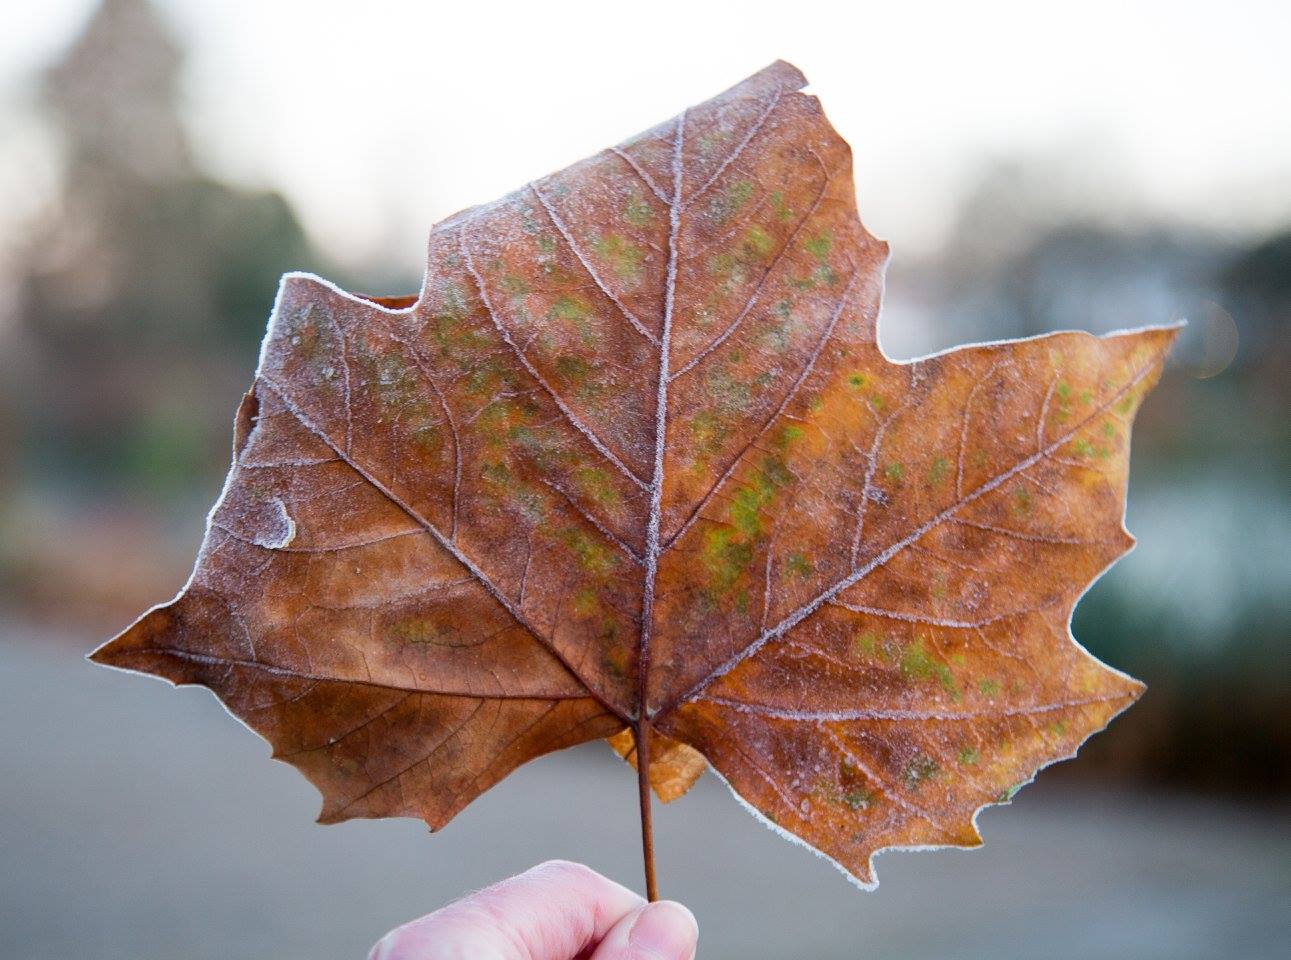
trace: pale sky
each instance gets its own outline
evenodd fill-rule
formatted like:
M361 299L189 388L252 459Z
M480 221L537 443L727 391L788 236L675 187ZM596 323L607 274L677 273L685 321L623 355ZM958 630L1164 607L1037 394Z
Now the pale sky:
M358 266L382 261L417 271L429 225L460 207L481 203L676 114L780 56L801 66L839 131L853 144L862 217L901 254L935 247L967 186L992 158L1063 159L1097 205L1131 204L1130 214L1203 224L1253 234L1291 222L1291 5L1285 2L1165 3L825 3L818 0L554 3L255 0L156 0L189 55L184 114L202 162L218 176L287 193L316 239L336 257ZM43 0L7 17L0 39L0 121L17 135L0 139L0 190L26 192L47 179L36 129L24 112L33 72L65 47L93 5L92 0Z

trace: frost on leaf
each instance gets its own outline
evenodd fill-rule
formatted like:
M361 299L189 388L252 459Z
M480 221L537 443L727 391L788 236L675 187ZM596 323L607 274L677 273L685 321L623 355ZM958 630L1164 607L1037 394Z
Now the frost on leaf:
M792 66L779 62L704 105L494 203L460 213L431 231L424 289L416 299L356 297L310 275L287 275L275 303L258 373L237 417L234 464L187 588L95 653L96 661L208 687L323 792L323 821L410 814L436 828L522 762L566 746L606 737L634 761L628 728L642 720L657 732L652 782L664 798L682 793L708 762L760 815L872 883L871 856L882 847L978 844L974 815L1106 725L1143 687L1085 654L1068 632L1075 600L1132 543L1122 524L1131 418L1159 372L1174 331L1153 328L1101 338L1071 333L959 349L905 364L885 359L874 336L887 249L856 218L849 152Z

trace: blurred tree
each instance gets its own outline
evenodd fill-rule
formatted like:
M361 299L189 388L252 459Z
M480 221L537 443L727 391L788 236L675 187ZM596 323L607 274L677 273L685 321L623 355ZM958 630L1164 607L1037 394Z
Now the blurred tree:
M90 493L127 490L147 496L177 494L224 469L229 413L248 379L254 351L281 272L317 266L317 259L287 203L276 193L236 190L205 175L195 164L176 108L182 53L147 0L104 0L60 62L46 72L42 89L44 105L62 134L64 158L63 192L52 216L40 225L23 265L17 328L17 404L25 466L43 480L72 477Z
M1291 377L1286 376L1291 367L1291 229L1272 237L1234 258L1223 272L1224 294L1234 314L1246 318L1249 335L1244 338L1245 351L1256 367L1259 383L1257 391L1281 430L1280 458L1284 474L1291 456L1291 417L1287 417L1287 405L1291 397Z

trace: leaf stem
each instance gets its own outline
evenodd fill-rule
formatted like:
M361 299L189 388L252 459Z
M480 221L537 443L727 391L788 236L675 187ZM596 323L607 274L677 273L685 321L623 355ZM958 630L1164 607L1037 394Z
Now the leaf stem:
M649 776L649 751L650 729L648 721L641 717L633 728L636 751L643 857L647 900L654 903L658 898L655 865L651 790Z
M633 731L636 744L640 811L647 896L651 903L657 899L654 862L649 769L649 725L651 643L660 542L666 447L666 418L670 372L671 331L675 302L683 184L683 157L687 110L677 117L672 154L672 194L669 203L669 223L667 282L659 344L659 360L656 399L654 467L649 488L651 499L645 538L644 571L640 621L641 631L638 655L638 693Z

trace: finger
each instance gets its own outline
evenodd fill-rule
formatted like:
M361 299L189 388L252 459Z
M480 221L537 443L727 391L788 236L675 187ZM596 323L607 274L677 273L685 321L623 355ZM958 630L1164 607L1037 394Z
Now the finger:
M677 902L661 901L646 906L624 917L613 927L589 960L694 960L698 931L695 919L690 910Z
M639 908L645 902L638 895L581 864L551 860L389 932L373 947L368 960L554 960L569 960L592 945L599 943L621 918Z

